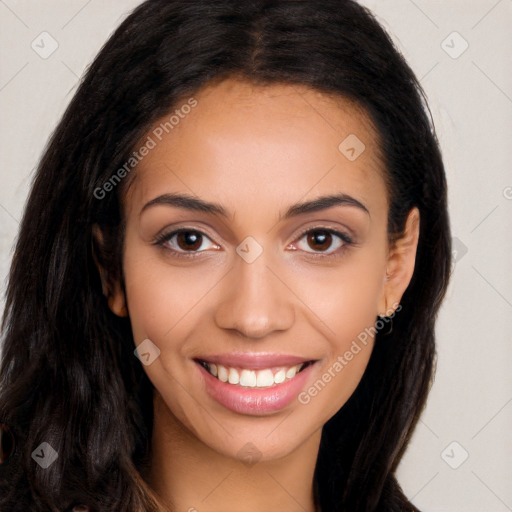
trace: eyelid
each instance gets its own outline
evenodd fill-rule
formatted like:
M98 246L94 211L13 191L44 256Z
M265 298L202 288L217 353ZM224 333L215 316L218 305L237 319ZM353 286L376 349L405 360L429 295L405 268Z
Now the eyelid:
M305 228L301 231L295 237L296 240L302 238L305 234L316 231L326 231L341 237L347 243L355 243L353 235L350 232L350 230L346 229L345 232L338 228L332 227L325 225L313 224L315 225Z

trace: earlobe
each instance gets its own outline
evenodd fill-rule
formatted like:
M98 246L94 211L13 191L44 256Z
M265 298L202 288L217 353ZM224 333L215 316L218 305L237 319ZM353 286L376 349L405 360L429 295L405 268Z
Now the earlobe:
M108 299L108 303L109 307L113 313L120 317L128 317L128 312L126 307L126 303L124 295L121 291L109 296Z
M414 272L418 242L419 238L420 216L418 208L414 207L409 211L402 236L394 242L390 250L386 267L386 274L384 278L384 287L383 294L379 303L379 310L378 314L382 316L387 316L391 315L399 303L412 278Z
M95 264L98 270L102 286L102 293L107 299L110 310L119 317L128 317L128 311L126 305L125 295L118 281L111 279L101 263L102 259L100 256L104 243L103 234L97 223L92 226L92 253Z

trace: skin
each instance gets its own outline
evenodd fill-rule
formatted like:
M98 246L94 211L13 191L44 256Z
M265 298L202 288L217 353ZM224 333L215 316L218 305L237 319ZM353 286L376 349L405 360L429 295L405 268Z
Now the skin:
M199 103L138 165L123 204L127 222L123 261L126 295L119 284L104 288L112 311L121 316L129 315L136 346L148 337L160 350L160 356L144 368L155 387L152 468L145 478L170 510L208 512L239 512L242 502L244 512L271 510L313 512L313 474L323 425L350 397L362 377L373 347L372 337L307 405L294 400L280 411L259 415L236 414L207 396L192 358L200 355L235 351L288 353L316 360L304 391L327 372L363 330L375 325L376 315L392 315L412 277L419 230L419 211L411 209L403 236L392 246L388 245L387 232L388 197L374 129L366 114L349 101L296 85L257 86L232 78L206 87L194 96ZM166 193L183 193L222 205L229 212L227 217L160 204L141 209L151 200ZM368 211L345 204L280 220L290 205L337 193L347 194L364 205ZM155 236L184 227L206 234L194 258L177 257L172 250L186 252L188 247L174 238L155 246ZM349 134L356 134L367 148L352 162L337 147ZM261 255L249 264L235 250L250 235L264 249ZM334 234L324 245L302 232L330 228L351 235L354 244L346 244ZM261 457L254 465L245 464L242 449L248 442L256 447Z

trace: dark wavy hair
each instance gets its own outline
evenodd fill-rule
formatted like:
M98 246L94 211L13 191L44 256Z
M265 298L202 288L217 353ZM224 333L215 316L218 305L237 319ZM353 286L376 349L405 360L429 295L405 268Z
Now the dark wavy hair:
M136 356L129 319L116 316L109 310L96 264L101 263L111 281L123 278L121 261L125 226L122 198L128 179L99 201L94 192L122 166L151 125L209 82L237 76L256 84L299 84L354 101L369 115L377 130L390 199L388 230L391 241L402 232L408 211L417 206L421 217L416 266L389 335L378 334L368 366L353 396L323 427L314 481L316 498L323 511L373 512L418 510L405 498L394 473L425 403L435 366L435 320L450 277L451 252L445 172L437 139L423 90L407 63L370 11L351 0L147 0L134 10L109 39L89 68L48 144L34 178L17 239L9 277L2 325L3 355L0 370L0 421L7 423L16 439L16 451L8 462L0 466L0 510L11 512L68 510L77 503L86 503L92 511L158 511L153 493L142 476L149 465L153 416L153 387ZM44 441L60 454L47 470L35 463L30 454ZM104 231L104 243L99 247L91 233L95 223Z

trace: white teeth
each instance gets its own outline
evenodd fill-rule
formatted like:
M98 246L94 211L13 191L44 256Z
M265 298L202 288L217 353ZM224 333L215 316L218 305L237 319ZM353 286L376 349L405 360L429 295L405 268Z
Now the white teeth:
M240 385L246 387L255 387L257 384L256 372L254 371L243 369L240 375Z
M264 370L258 371L257 376L257 387L265 387L272 386L274 383L274 377L272 372L269 368Z
M277 384L284 382L286 375L285 370L281 369L274 375L274 382Z
M305 363L299 364L291 367L283 368L279 368L274 375L271 369L254 370L244 369L239 372L237 369L224 366L220 364L207 363L206 365L212 375L223 382L228 382L234 385L239 385L243 387L254 388L254 387L263 388L272 386L275 384L280 384L287 380L292 379L298 373Z
M228 380L230 384L238 384L240 380L238 371L236 369L232 368L229 369Z
M228 380L228 374L227 370L224 366L220 365L217 365L218 374L217 378L223 382L227 382Z
M295 376L298 369L299 367L300 369L300 365L289 368L286 372L286 378L290 379L294 377Z

